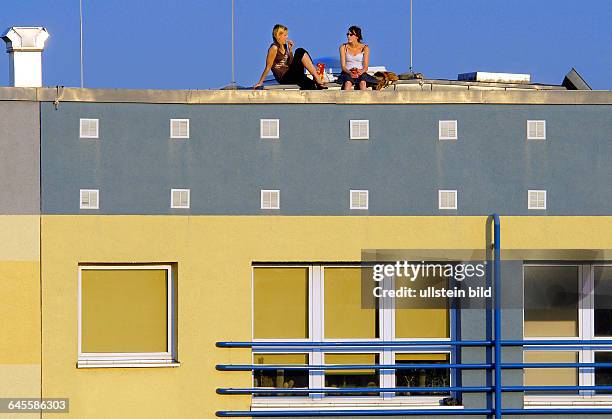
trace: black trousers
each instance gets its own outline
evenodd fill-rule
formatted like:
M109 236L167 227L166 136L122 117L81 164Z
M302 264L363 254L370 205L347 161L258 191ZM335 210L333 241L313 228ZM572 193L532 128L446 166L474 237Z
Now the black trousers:
M308 52L302 48L297 48L294 54L292 62L287 71L279 81L279 84L295 84L299 85L301 90L317 90L318 86L315 81L307 77L304 73L305 68L302 62L302 59L305 54L308 55Z

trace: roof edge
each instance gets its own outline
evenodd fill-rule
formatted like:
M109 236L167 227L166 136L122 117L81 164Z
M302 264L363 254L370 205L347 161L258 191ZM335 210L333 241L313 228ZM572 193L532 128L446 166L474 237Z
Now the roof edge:
M70 102L127 103L203 104L331 104L346 105L369 104L542 104L577 105L597 104L608 105L612 104L612 90L592 91L537 90L533 91L464 90L458 91L433 90L429 91L333 91L284 91L272 90L268 91L252 90L140 90L124 89L52 88L34 88L0 87L0 101Z

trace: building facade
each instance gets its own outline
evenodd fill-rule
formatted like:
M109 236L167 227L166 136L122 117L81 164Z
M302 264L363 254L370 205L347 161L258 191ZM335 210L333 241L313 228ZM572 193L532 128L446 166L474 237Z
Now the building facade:
M494 310L487 308L399 308L381 300L364 309L362 286L364 255L375 252L385 260L397 258L444 260L452 265L467 260L490 260L494 240L491 214L499 214L501 229L501 331L504 341L501 363L566 363L565 368L503 368L503 409L535 409L533 417L590 417L586 409L611 407L612 347L607 288L612 281L612 165L612 92L465 83L433 83L427 92L422 84L406 84L397 91L368 92L226 91L154 91L0 87L0 166L1 254L0 397L69 398L69 415L76 418L249 416L323 416L331 410L351 418L363 411L373 418L395 410L398 416L442 417L462 413L484 418L495 414ZM524 346L510 343L525 340L557 340L564 343ZM570 386L557 391L515 389L511 386ZM579 368L574 363L602 365ZM482 285L491 280L490 268Z

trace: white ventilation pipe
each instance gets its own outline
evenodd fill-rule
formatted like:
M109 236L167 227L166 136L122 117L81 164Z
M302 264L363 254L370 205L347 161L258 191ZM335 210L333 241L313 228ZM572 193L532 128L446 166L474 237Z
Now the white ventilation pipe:
M42 27L11 27L1 38L6 42L7 50L9 54L9 82L11 86L18 87L42 87L42 53L46 41L50 35L46 29Z

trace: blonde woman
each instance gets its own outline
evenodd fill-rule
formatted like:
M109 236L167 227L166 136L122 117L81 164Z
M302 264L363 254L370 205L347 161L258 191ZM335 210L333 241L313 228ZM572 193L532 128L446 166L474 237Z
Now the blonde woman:
M363 39L361 29L356 26L351 26L348 30L347 35L347 43L342 44L339 49L342 72L338 78L337 83L341 84L343 90L347 90L357 88L360 90L366 90L368 86L377 86L378 80L367 73L368 69L370 50L368 46L362 43Z
M292 50L294 43L288 39L288 28L277 23L272 30L273 41L268 50L265 67L259 80L254 86L255 89L262 86L265 78L270 70L279 84L295 84L299 85L301 90L312 90L325 88L325 81L320 78L307 51L302 48L298 48L294 54ZM313 79L308 78L304 73L304 68L313 75Z

